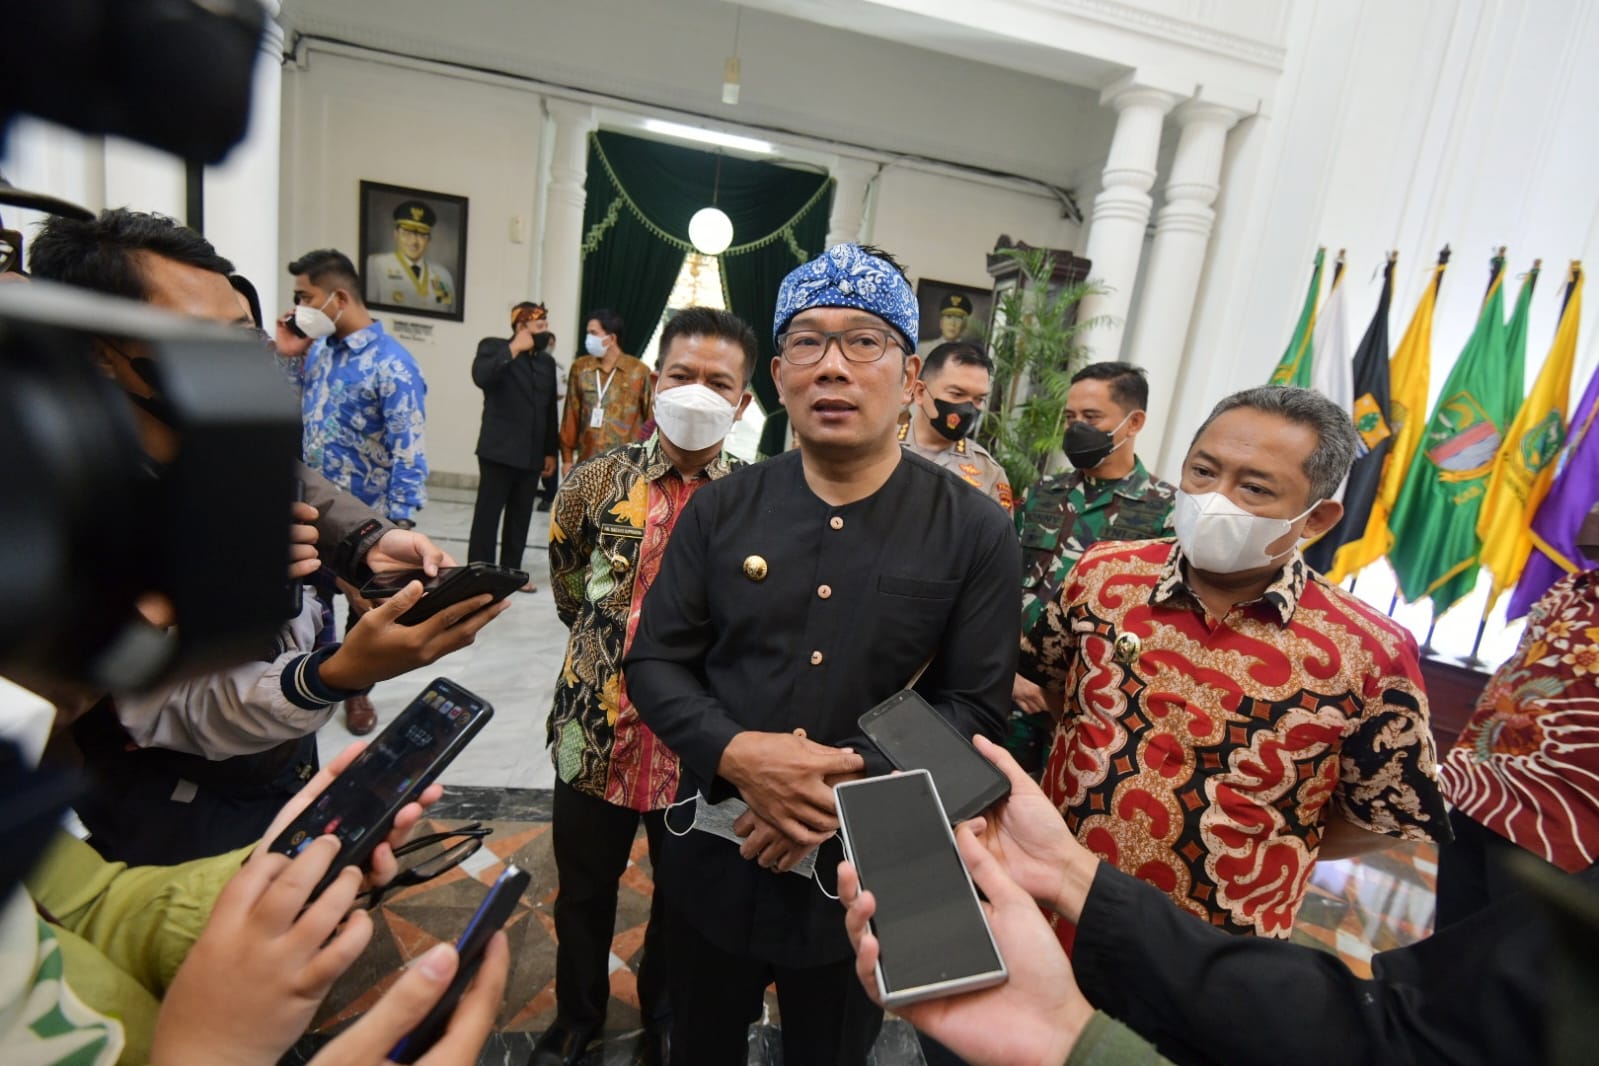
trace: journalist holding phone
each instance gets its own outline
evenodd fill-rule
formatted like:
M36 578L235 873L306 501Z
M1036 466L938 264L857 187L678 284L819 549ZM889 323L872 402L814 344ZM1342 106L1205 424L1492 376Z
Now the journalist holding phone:
M917 691L966 735L1000 736L1008 706L1018 630L1013 591L1021 554L1010 521L995 502L897 444L897 417L916 377L917 304L911 286L891 259L872 249L842 244L788 275L778 292L772 372L800 447L703 487L680 516L626 662L627 687L645 723L682 759L681 810L673 814L656 873L665 908L673 1063L713 1066L745 1062L747 1025L759 1014L764 987L775 979L783 1016L784 1060L792 1066L864 1064L883 1014L855 982L840 912L812 879L789 871L838 828L831 786L842 778L889 771L856 726L858 716L906 685L926 663ZM733 827L742 847L718 837L718 803L737 796L749 806ZM986 634L983 641L954 639L956 630Z

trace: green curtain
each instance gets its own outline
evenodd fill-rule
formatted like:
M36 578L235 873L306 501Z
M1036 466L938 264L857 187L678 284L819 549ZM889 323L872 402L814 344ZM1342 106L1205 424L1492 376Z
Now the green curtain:
M690 216L714 199L734 224L734 244L719 257L730 310L752 325L763 347L753 387L765 411L781 412L769 372L772 320L778 285L785 274L823 249L830 212L833 181L826 175L718 155L601 130L591 136L585 215L582 303L584 311L609 306L624 316L623 348L635 352L646 343L665 307L685 254L693 247L686 241ZM784 418L776 417L771 432L782 438Z
M770 373L771 358L775 355L772 334L778 289L783 278L797 266L822 252L828 228L832 190L829 184L821 204L811 210L791 226L792 241L778 241L745 251L728 251L720 259L729 308L754 328L762 351L751 386L768 417L760 440L761 455L777 455L787 448L788 419L777 398L777 391Z

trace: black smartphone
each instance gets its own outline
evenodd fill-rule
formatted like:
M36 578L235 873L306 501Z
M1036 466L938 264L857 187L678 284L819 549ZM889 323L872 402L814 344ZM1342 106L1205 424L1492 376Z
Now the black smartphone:
M410 1032L398 1042L388 1056L389 1061L401 1064L411 1064L428 1051L443 1034L460 998L480 967L483 955L493 934L506 924L531 881L531 874L509 864L496 881L456 942L459 961L457 973L439 1000Z
M1010 793L1009 780L976 747L917 693L906 688L860 716L857 724L898 770L929 770L952 824L977 815Z
M1008 974L960 854L931 775L925 769L843 783L834 788L845 853L858 872L861 886L875 894L876 911L870 923L881 948L875 974L882 1003L888 1008L991 986L1005 981Z
M491 594L493 602L498 602L527 583L530 576L524 571L482 562L474 562L463 566L441 568L435 577L428 577L421 569L384 572L376 575L361 588L361 595L367 599L380 600L392 597L414 580L423 582L424 594L415 605L397 619L400 624L413 625L426 620L446 608L486 592Z
M365 866L375 848L388 836L398 811L431 784L493 715L492 705L446 678L437 678L400 713L353 762L270 844L270 849L293 857L321 835L335 835L341 843L341 851L312 895L319 895L347 865Z

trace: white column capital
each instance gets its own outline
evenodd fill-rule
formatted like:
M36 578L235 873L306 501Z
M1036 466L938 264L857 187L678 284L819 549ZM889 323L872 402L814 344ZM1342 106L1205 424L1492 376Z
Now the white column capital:
M595 111L592 105L580 102L551 97L546 97L544 102L546 112L557 124L558 131L570 128L578 130L585 134L596 125Z
M1134 71L1105 87L1100 93L1099 102L1102 106L1112 107L1119 112L1134 107L1144 107L1156 109L1163 116L1180 102L1194 93L1194 86L1190 83L1184 83L1149 77L1141 72Z
M1224 132L1237 123L1245 114L1232 106L1196 97L1182 103L1172 112L1172 118L1180 128L1186 128L1192 125L1210 125L1217 126Z

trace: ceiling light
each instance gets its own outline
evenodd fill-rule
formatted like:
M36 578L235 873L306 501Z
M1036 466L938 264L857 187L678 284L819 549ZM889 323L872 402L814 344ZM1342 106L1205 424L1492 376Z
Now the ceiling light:
M717 256L731 245L733 234L733 225L728 215L719 208L713 206L700 209L690 219L688 229L691 243L702 253L709 256Z
M656 119L645 119L642 123L642 129L662 136L699 143L709 144L755 154L775 154L775 145L762 140Z

